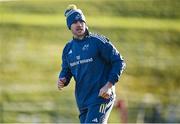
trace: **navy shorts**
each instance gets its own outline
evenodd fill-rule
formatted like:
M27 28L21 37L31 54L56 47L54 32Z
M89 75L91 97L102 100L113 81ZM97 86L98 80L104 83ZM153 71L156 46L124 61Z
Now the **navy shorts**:
M107 123L110 113L113 107L114 101L113 99L112 101L110 101L107 103L97 104L88 106L87 108L80 110L80 116L79 114L80 123Z

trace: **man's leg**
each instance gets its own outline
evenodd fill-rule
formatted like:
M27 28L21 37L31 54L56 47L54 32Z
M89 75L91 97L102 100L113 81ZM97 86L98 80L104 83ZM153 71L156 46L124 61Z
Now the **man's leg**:
M86 118L85 123L101 123L106 124L108 120L110 113L113 107L114 101L110 101L109 103L106 103L93 105L88 108L88 112Z
M84 110L80 110L80 112L79 119L81 124L84 123L85 123L86 118L88 110L89 109L82 109Z

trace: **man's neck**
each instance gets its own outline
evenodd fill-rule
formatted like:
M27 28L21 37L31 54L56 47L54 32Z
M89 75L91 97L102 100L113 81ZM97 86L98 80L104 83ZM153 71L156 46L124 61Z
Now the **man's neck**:
M83 36L75 36L74 34L74 38L77 39L81 40L85 37L85 33Z

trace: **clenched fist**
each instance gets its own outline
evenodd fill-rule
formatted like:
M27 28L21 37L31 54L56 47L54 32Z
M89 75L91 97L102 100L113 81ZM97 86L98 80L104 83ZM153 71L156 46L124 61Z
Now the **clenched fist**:
M65 87L66 79L64 76L63 78L59 78L58 81L58 89L61 90L62 90L63 87Z
M99 92L99 96L104 97L102 98L109 99L111 95L112 90L111 92L111 87L113 86L111 82L109 82L101 88Z

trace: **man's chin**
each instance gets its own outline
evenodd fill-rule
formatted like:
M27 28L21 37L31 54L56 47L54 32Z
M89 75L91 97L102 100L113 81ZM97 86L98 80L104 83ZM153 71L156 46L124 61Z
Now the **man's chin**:
M82 31L81 33L77 33L77 36L81 36L80 37L84 35L84 33Z

